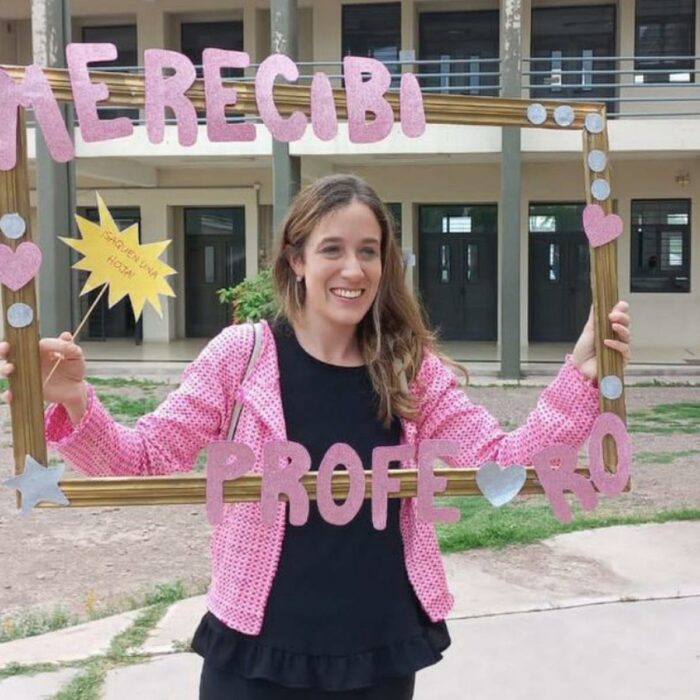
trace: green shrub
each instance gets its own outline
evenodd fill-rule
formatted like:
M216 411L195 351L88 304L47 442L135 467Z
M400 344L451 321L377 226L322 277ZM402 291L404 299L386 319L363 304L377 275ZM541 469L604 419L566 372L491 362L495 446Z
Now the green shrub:
M247 279L233 287L218 289L217 293L220 303L231 304L233 323L249 322L256 322L262 319L271 319L277 313L277 304L273 293L272 276L270 270L264 270L256 278Z

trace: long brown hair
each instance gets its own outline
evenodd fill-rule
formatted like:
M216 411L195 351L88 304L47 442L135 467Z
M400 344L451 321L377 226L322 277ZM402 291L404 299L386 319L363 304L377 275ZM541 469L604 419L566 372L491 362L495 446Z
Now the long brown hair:
M306 241L320 221L329 214L358 200L373 212L381 229L381 253L382 271L378 290L371 308L358 324L357 335L360 351L367 366L372 385L379 399L378 418L388 428L395 416L416 420L418 411L416 399L408 392L408 386L420 369L424 351L429 350L440 355L443 360L467 375L464 369L436 351L435 336L427 327L420 305L408 289L404 279L404 264L401 251L395 237L393 218L374 190L362 179L353 175L339 174L321 178L301 190L292 203L283 223L273 267L273 283L281 314L292 320L299 319L305 300L305 283L297 281L289 261L296 256L303 258ZM402 369L406 382L402 382Z

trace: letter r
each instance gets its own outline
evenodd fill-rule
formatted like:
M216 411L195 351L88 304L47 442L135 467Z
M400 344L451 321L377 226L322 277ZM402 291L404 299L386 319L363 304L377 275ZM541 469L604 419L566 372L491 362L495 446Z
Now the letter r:
M279 499L282 494L287 495L289 502L289 518L292 525L303 525L309 517L309 497L305 488L300 482L301 476L310 470L311 462L310 455L303 445L289 441L272 441L265 444L263 449L264 471L261 499L263 523L269 527L275 524ZM286 463L280 468L280 460Z

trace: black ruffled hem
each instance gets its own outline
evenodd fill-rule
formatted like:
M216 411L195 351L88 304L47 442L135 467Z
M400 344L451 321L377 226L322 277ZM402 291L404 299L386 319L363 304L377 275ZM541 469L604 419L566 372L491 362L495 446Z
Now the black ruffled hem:
M292 652L268 646L256 636L248 635L228 627L211 613L207 612L197 628L192 643L192 649L214 667L248 679L264 679L277 684L295 688L317 688L330 691L352 690L371 686L390 677L404 676L436 663L442 659L442 652L450 646L451 640L445 622L429 623L420 634L387 646L343 656L317 655Z

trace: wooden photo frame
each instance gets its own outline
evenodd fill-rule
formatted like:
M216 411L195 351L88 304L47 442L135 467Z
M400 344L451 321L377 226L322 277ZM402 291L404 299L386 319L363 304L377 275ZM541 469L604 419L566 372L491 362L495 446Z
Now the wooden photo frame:
M587 202L599 204L605 214L611 214L607 127L605 105L597 103L567 103L554 101L427 94L423 96L426 122L435 124L478 125L499 127L580 130L582 138L583 178ZM38 346L39 338L35 283L31 282L17 292L2 286L3 309L19 301L35 310L33 323L21 329L5 324L15 370L10 379L12 432L16 475L22 473L26 454L46 465L41 371ZM173 477L117 477L61 480L60 485L71 506L158 505L206 502L205 476L177 476ZM603 345L603 338L613 337L608 313L618 301L617 242L613 241L590 248L591 287L595 318L598 377L616 377L624 384L622 356ZM17 162L14 168L0 173L0 212L17 212L28 222L23 241L31 241L29 187L24 121L21 114L17 134ZM90 70L91 80L105 83L110 91L106 104L139 108L145 105L144 76ZM282 116L298 110L310 115L310 87L277 84L274 89L275 104ZM435 470L436 475L448 477L446 495L481 495L475 481L476 469L463 464L461 468ZM254 501L260 499L261 476L249 475L224 485L224 501ZM56 100L71 103L73 97L67 69L44 69ZM249 83L231 83L238 91L238 103L226 109L234 114L256 114L257 108L254 86ZM401 491L392 497L416 495L417 470L391 470L391 476L401 480ZM600 394L600 412L611 412L625 420L625 392L613 400ZM204 83L198 79L186 93L196 109L205 109ZM604 444L604 465L609 472L616 472L615 442L607 435ZM333 497L343 498L348 492L348 473L335 473L333 481ZM332 90L338 118L347 117L346 95L343 89ZM534 468L527 468L527 480L521 493L542 493ZM24 66L0 66L15 82L23 79ZM398 118L400 108L399 93L390 91L384 96ZM303 480L312 499L315 494L315 474L307 474ZM3 243L15 249L18 242L4 238Z

